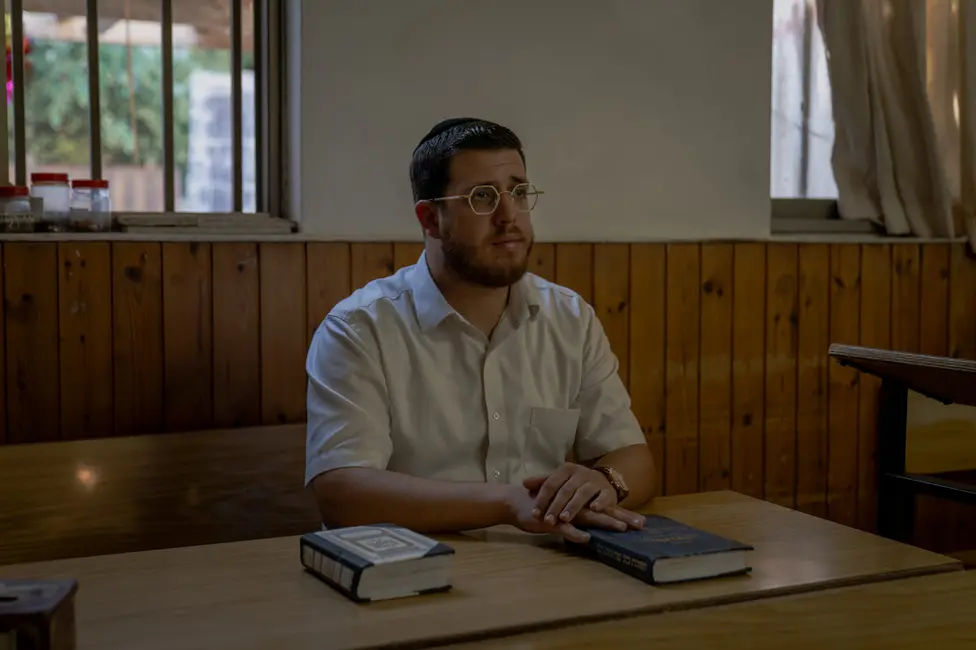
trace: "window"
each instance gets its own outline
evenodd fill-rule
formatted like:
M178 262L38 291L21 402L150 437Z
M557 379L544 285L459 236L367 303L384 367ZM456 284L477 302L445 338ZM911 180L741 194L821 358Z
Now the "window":
M66 172L73 178L103 178L110 181L114 209L119 212L252 212L282 214L282 207L272 201L281 193L268 191L281 180L280 134L269 126L268 116L282 99L282 2L274 0L7 0L5 43L7 48L7 146L10 182L26 185L32 172Z
M771 126L771 196L775 199L837 199L837 189L831 167L831 151L834 140L834 126L831 103L831 93L824 42L817 22L815 0L775 0L774 7Z

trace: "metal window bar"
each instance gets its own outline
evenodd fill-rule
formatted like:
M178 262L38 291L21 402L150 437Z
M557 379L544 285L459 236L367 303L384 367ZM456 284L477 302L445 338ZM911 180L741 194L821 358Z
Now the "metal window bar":
M263 51L265 41L263 33L264 17L264 7L266 3L262 0L252 0L252 57L254 74L253 95L254 104L255 170L256 185L255 190L255 207L257 212L263 212L268 209L265 203L264 180L265 159L263 155L263 144L266 140L264 126L264 96L263 87L266 76L263 67L266 58Z
M10 185L9 170L8 127L7 101L0 101L0 137L0 161L2 161L2 165L0 165L0 185ZM0 31L0 51L6 52L6 28ZM7 81L5 74L4 76L5 82Z
M102 179L101 140L100 77L98 0L87 0L86 9L88 64L89 98L90 157L91 179Z
M233 211L238 212L243 211L243 108L242 73L243 63L242 30L243 23L242 8L242 0L231 0L231 70L232 106L232 163Z
M15 185L27 185L26 168L26 127L25 104L24 40L23 21L23 0L11 0L11 35L14 118L15 174Z
M164 211L169 212L175 211L175 169L174 118L173 92L174 88L173 77L173 27L172 0L161 0L161 41L163 113L163 151L164 185Z

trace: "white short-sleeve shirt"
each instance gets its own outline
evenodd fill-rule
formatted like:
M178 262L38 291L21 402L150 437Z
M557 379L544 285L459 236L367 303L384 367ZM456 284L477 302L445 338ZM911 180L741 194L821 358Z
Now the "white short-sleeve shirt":
M644 436L630 408L630 399L618 374L618 363L594 310L575 292L528 273L512 287L508 306L490 340L449 305L433 281L423 254L417 264L366 285L338 304L324 320L313 337L308 354L306 485L318 474L337 468L368 466L438 480L517 483L528 476L550 473L564 462L572 449L580 461L594 460L617 448L644 443Z

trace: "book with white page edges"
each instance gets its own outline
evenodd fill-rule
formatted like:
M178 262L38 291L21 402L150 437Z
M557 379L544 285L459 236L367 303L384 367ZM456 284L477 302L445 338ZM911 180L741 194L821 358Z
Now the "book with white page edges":
M301 562L305 569L351 599L357 602L369 602L444 591L452 588L450 571L455 550L449 546L408 529L390 524L376 524L324 530L303 535L300 539Z

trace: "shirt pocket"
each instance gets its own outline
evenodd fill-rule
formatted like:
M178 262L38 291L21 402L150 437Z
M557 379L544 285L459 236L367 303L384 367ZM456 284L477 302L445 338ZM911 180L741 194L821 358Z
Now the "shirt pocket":
M526 470L529 474L547 473L555 470L569 458L575 441L580 415L580 409L568 409L532 407L529 414L529 424L526 456L523 460Z

